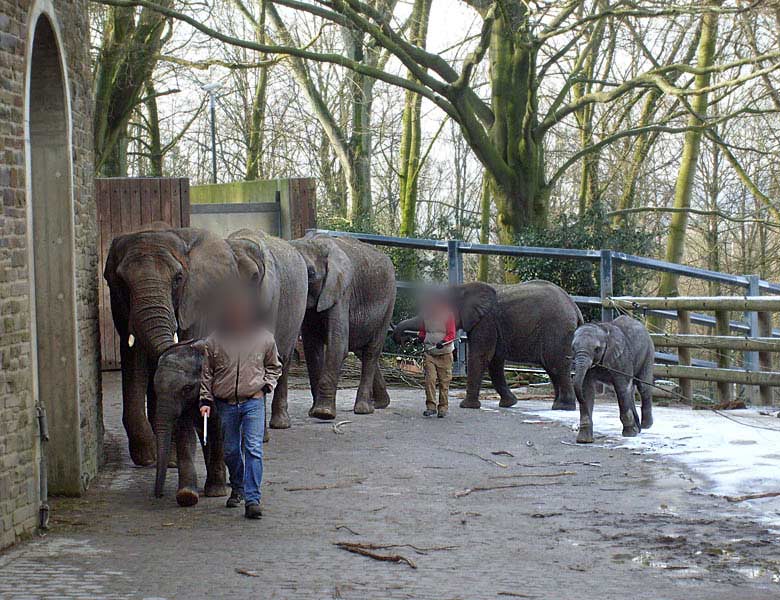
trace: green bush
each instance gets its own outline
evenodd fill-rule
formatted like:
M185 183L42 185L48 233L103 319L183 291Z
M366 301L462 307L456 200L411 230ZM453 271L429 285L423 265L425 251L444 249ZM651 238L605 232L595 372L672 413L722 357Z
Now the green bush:
M654 235L647 231L625 227L615 229L608 218L599 209L592 209L580 218L562 215L545 230L527 230L517 237L517 245L571 249L612 250L632 254L651 256L655 254ZM572 295L599 296L599 264L585 261L522 257L507 261L509 270L521 280L542 279L555 283ZM648 272L630 268L626 269L613 265L613 294L618 295L639 294L651 276ZM600 310L596 307L581 307L585 321L600 319Z

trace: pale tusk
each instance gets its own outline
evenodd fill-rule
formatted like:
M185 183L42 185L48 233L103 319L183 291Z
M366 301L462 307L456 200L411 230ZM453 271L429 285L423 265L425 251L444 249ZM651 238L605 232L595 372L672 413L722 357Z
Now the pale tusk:
M179 342L178 334L176 333L174 333L173 340L174 344L178 344Z
M133 347L135 342L135 338L133 334L130 334L128 340L128 345L131 349Z

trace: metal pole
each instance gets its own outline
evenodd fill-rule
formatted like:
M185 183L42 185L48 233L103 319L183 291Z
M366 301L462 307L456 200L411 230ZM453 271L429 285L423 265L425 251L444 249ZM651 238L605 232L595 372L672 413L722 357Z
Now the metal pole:
M754 338L760 336L759 321L758 311L748 311L744 314L750 328L749 337ZM744 366L747 371L758 371L759 367L758 352L752 351L744 353ZM747 275L748 281L748 285L747 296L760 296L761 292L759 287L760 279L760 275ZM751 386L747 391L747 396L749 397L752 404L756 404L759 398L758 391L755 387Z
M459 240L447 240L448 266L448 279L450 285L458 285L463 283L463 270L462 255L459 247L461 243ZM466 374L466 364L467 342L460 339L463 335L463 331L459 330L456 335L455 344L456 358L453 367L453 374L460 376Z
M613 271L612 250L601 250L600 265L600 295L602 302L607 298L613 296ZM604 307L602 303L602 314L601 321L606 322L613 320L614 316L613 309Z
M211 132L212 167L212 183L217 184L217 169L216 146L216 126L215 91L209 91L210 100Z

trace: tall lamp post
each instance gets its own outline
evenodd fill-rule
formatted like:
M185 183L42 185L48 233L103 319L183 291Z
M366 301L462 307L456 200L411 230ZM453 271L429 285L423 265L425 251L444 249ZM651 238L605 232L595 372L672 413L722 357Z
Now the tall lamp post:
M218 82L213 82L204 85L200 88L209 94L210 106L211 134L212 169L212 183L217 184L217 169L216 146L216 93L222 86L222 84Z

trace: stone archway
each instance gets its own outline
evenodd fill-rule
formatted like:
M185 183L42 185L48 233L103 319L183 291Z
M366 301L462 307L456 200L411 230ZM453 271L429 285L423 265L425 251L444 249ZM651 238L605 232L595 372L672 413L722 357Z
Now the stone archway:
M46 452L49 490L55 493L76 494L82 491L78 391L75 292L74 222L70 143L70 115L61 49L51 22L44 13L36 20L30 57L27 105L29 155L28 184L31 222L30 233L32 253L34 319L33 338L37 383L34 388L48 416L50 438Z

